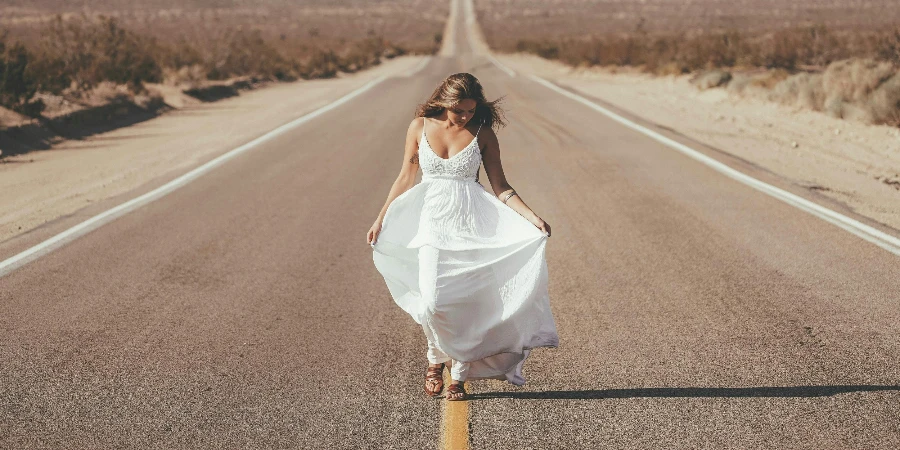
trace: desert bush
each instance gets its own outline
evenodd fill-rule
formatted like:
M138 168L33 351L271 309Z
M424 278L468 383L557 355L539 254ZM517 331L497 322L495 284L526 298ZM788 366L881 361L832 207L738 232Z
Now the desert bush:
M748 71L736 70L731 73L731 78L726 84L722 85L729 93L741 96L745 96L761 98L767 98L776 86L791 75L789 71L782 69L774 69L772 70L756 70Z
M209 69L207 76L211 79L223 79L235 76L254 75L281 80L289 80L296 79L298 71L295 63L285 58L272 46L263 39L260 30L250 30L236 29L227 31L226 36L221 45L215 48L208 63Z
M897 68L890 62L880 62L869 59L851 59L849 60L837 61L829 65L823 74L822 86L826 97L825 110L836 117L847 118L873 123L889 123L900 108L900 79Z
M41 80L42 88L56 90L63 80L70 80L80 91L86 91L104 81L125 84L135 92L143 90L142 82L156 82L161 80L162 72L160 66L154 58L155 41L140 36L121 27L115 18L102 16L92 20L84 16L76 20L64 20L61 16L58 16L50 23L38 47L39 55L44 61L43 66L56 68L50 74L36 74Z
M822 87L822 75L815 73L799 73L786 78L775 86L769 96L771 100L777 101L788 105L792 105L820 111L824 109L826 96Z
M380 58L390 46L388 42L381 38L376 37L372 37L350 44L340 57L340 70L344 72L351 73L380 63Z
M900 67L900 28L897 29L879 36L875 44L876 50L875 55L877 59L889 61Z
M850 102L864 102L874 90L878 88L886 81L897 73L897 69L890 62L880 62L869 59L849 59L835 62L829 65L823 74L823 89L828 97L835 97Z
M7 44L5 36L0 38L0 105L4 106L29 116L38 116L43 109L44 105L40 100L31 100L37 91L37 85L28 70L29 62L33 59L23 44L19 43Z
M775 69L767 70L752 77L750 84L753 86L763 88L769 90L773 89L776 85L791 75L791 72L782 68L777 68Z
M697 87L702 90L723 86L727 84L732 78L732 74L726 71L715 69L699 72L689 79L690 82Z
M644 44L644 40L639 36L637 37L627 36L613 39L605 46L605 51L599 55L602 60L606 61L605 64L610 64L626 66L634 66L644 64L647 58L646 46ZM604 49L604 46L599 47Z
M801 73L790 76L777 84L769 95L770 99L783 103L821 111L838 118L845 118L864 122L897 125L900 117L900 72L892 63L875 61L870 59L850 59L837 61L829 65L823 73Z
M748 62L752 65L773 68L795 69L802 65L824 66L835 60L847 57L851 36L840 38L821 25L782 30L754 37L754 45L747 48Z
M131 102L134 98L134 92L126 84L122 84L110 81L101 81L96 85L85 91L78 94L82 103L91 106L100 106L113 103L122 103Z
M723 87L732 94L744 95L748 89L754 84L754 77L750 75L741 73L733 73L731 80Z
M648 52L649 57L644 61L644 68L650 72L664 75L688 73L691 68L677 57L679 50L679 44L682 40L682 36L675 36L675 38L657 37L649 38L647 44Z
M193 64L180 67L176 69L172 67L164 67L163 72L164 83L172 85L177 85L186 84L192 86L196 86L201 84L207 79L206 72L206 68L200 64Z
M745 46L740 36L734 32L721 33L708 33L690 37L680 34L669 36L654 36L638 35L594 37L585 39L568 38L552 40L538 40L520 39L515 46L516 51L533 53L548 59L556 59L571 65L607 65L640 66L651 72L684 73L694 70L736 65Z
M721 67L733 67L746 52L746 47L740 34L734 31L713 33L703 33L687 38L671 38L682 44L674 47L678 50L669 56L688 70L709 69ZM667 55L651 54L654 59L663 58Z
M869 99L868 104L876 123L881 123L893 126L900 126L900 72L887 80L875 89Z
M532 53L547 59L557 59L560 55L559 48L557 44L545 41L540 41L528 39L520 39L516 44L516 51Z
M209 70L208 65L209 61L203 54L198 46L189 42L183 35L172 42L163 43L154 48L155 52L154 57L163 68L165 79L178 80L184 79L188 81L193 81L201 79L206 79L206 72Z
M283 34L273 39L266 39L262 30L255 29L236 28L232 29L208 29L203 38L191 43L181 40L177 43L162 46L159 58L165 68L166 80L195 81L198 66L205 69L204 78L218 80L234 77L249 76L287 81L299 78L310 78L333 77L339 72L354 72L380 63L382 58L391 58L408 53L409 49L393 43L380 36L374 36L353 40L340 40L323 46L317 43L317 32L312 38L290 37Z
M533 53L545 58L558 60L571 65L620 65L637 66L654 73L682 73L719 68L747 68L758 67L794 71L815 68L821 70L833 62L855 57L860 58L866 57L900 64L900 31L854 32L834 32L821 25L815 25L763 33L740 32L732 30L652 35L642 32L603 36L535 38L519 39L513 44L499 50Z
M301 75L304 79L323 78L330 78L335 76L339 70L341 63L340 59L334 51L330 50L320 50L313 53L302 65Z

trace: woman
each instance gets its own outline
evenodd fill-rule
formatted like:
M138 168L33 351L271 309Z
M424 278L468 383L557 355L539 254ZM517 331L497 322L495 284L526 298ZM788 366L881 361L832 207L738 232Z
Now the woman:
M487 378L504 379L516 385L523 385L522 366L531 348L558 346L558 336L549 303L545 246L551 227L528 207L507 182L501 164L499 144L493 129L503 125L497 100L488 103L478 80L469 73L457 73L444 80L425 103L419 106L407 132L404 159L399 174L376 221L367 233L367 241L372 247L375 266L383 276L395 302L421 325L428 341L425 392L433 398L443 391L442 374L445 364L450 365L451 383L446 396L447 400L465 400L464 380ZM478 182L478 171L483 161L493 195ZM423 172L421 184L414 185L418 164Z

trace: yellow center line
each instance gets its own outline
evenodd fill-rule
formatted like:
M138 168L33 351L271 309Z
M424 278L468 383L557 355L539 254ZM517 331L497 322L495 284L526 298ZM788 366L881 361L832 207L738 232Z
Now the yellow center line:
M452 450L467 450L469 445L468 420L468 401L448 401L444 398L442 405L441 448ZM450 370L445 370L444 377L445 394L452 380L449 374ZM466 383L463 381L463 387L466 388Z

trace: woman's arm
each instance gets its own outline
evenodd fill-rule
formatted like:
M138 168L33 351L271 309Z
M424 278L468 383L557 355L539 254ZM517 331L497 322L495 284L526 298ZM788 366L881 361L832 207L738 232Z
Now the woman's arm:
M550 226L544 221L528 207L518 194L512 196L507 199L509 193L513 191L505 176L502 166L500 155L499 142L496 135L491 128L486 129L484 141L486 146L482 152L482 160L494 194L501 200L506 199L506 204L548 235L550 235Z
M386 200L373 225L367 234L367 243L372 244L377 239L377 235L380 231L382 221L391 202L397 197L408 190L413 187L418 169L418 145L417 138L421 133L421 129L423 122L422 118L413 119L408 128L404 148L404 155L399 174L393 184L390 190Z

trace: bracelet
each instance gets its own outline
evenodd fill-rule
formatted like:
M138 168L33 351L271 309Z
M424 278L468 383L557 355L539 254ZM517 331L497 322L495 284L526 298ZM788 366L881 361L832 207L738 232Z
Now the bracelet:
M511 190L513 191L509 193L503 201L503 203L505 203L514 195L518 195L515 190Z

